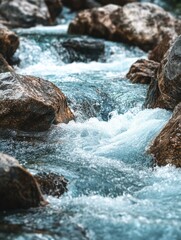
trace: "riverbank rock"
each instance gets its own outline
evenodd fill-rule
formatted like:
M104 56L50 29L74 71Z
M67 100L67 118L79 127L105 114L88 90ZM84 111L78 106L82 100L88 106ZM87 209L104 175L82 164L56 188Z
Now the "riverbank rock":
M47 5L50 16L50 22L53 23L55 22L57 17L58 17L62 10L63 6L62 2L59 0L44 0L46 5Z
M181 102L175 109L172 117L165 127L163 129L159 135L156 138L150 148L149 151L153 156L156 164L159 166L164 166L168 164L171 164L176 166L177 167L181 167Z
M91 35L91 36L104 38L110 40L129 43L129 44L136 45L143 49L147 51L156 47L163 38L168 35L177 35L181 30L181 21L176 19L167 12L161 8L153 4L149 3L130 3L122 7L115 5L108 5L104 7L85 10L79 13L74 20L70 23L68 31L71 34Z
M74 118L73 114L67 105L66 97L64 95L55 85L50 82L37 77L20 75L13 73L2 73L0 76L0 128L5 129L12 129L26 131L28 132L33 131L44 131L49 129L52 123L67 123Z
M167 35L169 36L165 36L154 49L150 51L148 55L148 59L153 61L158 62L160 63L171 46L174 42L177 36L175 35L176 36Z
M2 20L4 25L5 24L10 27L31 27L37 25L37 24L48 25L55 21L56 17L58 16L62 9L62 5L60 1L58 0L36 0L38 1L32 0L5 0L0 3L0 14L1 22Z
M61 51L59 52L59 50L60 49L61 50L61 46L66 50L67 54L65 54L66 57L65 62L84 62L97 61L102 58L104 57L105 50L105 46L104 42L99 40L83 39L70 39L63 41L63 42L60 47L56 45L57 52L61 55Z
M100 7L101 5L95 0L62 0L64 6L68 7L69 8L73 11L80 11L78 10L88 9L96 7Z
M51 195L58 198L66 192L69 190L67 188L68 180L66 179L62 176L60 176L54 173L50 173L42 172L44 173L39 173L35 175L34 176L34 177L38 183L40 187L40 189L42 193L47 195Z
M0 210L2 211L7 210L24 209L34 207L43 206L47 204L47 203L43 198L36 181L30 173L24 168L19 165L18 161L11 157L7 155L0 153L0 206Z
M155 78L156 72L159 66L159 64L160 63L149 60L143 59L139 59L141 60L137 60L131 67L129 71L126 76L132 83L150 84L149 83L151 82L152 78Z
M5 59L9 62L11 58L17 49L19 45L19 39L17 35L12 31L9 30L5 27L1 25L0 26L0 54L2 54Z
M104 5L113 4L122 6L129 3L136 2L138 1L136 0L96 0L102 5Z
M179 36L176 40L173 45L169 50L162 61L158 71L156 79L153 80L150 85L147 96L146 101L146 107L152 108L161 107L159 108L164 108L169 110L173 110L177 104L181 102L181 36Z
M129 3L135 2L138 0L62 0L63 4L67 7L74 11L78 11L81 10L94 8L104 6L109 4L113 4L117 5L122 6Z

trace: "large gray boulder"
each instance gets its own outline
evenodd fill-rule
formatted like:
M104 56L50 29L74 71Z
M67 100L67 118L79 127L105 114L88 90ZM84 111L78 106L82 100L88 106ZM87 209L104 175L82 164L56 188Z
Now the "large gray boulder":
M43 206L47 204L47 203L44 199L41 193L38 185L36 181L32 175L24 168L20 165L16 159L7 155L0 153L0 207L0 211L8 210L23 209L34 207Z
M30 27L34 26L38 24L47 25L51 24L55 22L56 18L60 13L62 9L62 4L60 0L7 0L3 0L0 4L0 18L3 22L5 24L8 26L13 27Z
M0 74L0 128L5 129L13 129L25 131L43 131L48 130L53 123L67 123L74 118L73 114L67 105L66 97L64 95L54 84L48 81L36 77L19 75L12 72L13 73L4 73Z

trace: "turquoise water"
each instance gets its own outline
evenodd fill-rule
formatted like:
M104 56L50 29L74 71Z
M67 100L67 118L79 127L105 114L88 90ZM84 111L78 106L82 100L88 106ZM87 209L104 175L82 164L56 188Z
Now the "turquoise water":
M21 35L21 46L17 53L21 60L20 66L16 69L18 73L35 75L49 80L59 86L66 95L70 106L78 120L68 123L55 126L47 132L42 134L35 134L33 140L29 138L16 138L17 132L11 132L10 137L0 139L0 150L14 156L33 173L40 171L51 171L65 176L69 181L69 191L59 199L50 196L46 196L50 204L45 208L40 208L0 214L0 239L13 239L20 240L24 239L39 240L67 239L114 240L138 240L142 239L159 240L181 239L181 211L180 192L181 170L170 166L159 168L153 168L151 158L146 152L150 143L170 118L171 113L162 109L143 109L147 86L136 84L131 84L124 76L133 62L140 57L146 58L145 53L136 48L129 47L123 44L105 42L105 55L100 57L98 62L82 60L78 62L69 62L68 53L60 46L58 53L55 46L70 37L66 35L66 25L54 27L37 27L30 30L18 30L18 34Z

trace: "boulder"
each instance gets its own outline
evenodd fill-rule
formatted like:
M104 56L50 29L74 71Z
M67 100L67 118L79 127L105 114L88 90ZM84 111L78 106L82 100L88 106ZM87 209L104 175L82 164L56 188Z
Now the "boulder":
M41 172L43 173L39 173L35 175L34 176L34 177L38 183L40 187L40 189L42 193L47 195L51 195L55 197L59 197L66 192L67 192L67 188L68 180L66 179L62 176L60 176L54 173L49 172L51 173Z
M2 211L7 210L24 209L34 207L43 206L47 204L47 203L44 199L41 193L37 183L33 176L24 168L18 163L18 161L11 157L7 155L0 153L0 206L0 210Z
M138 1L136 0L96 0L102 5L104 5L113 4L122 6L129 3L136 2Z
M68 7L69 8L74 11L78 11L80 10L92 8L96 7L100 7L101 5L95 0L62 0L64 6Z
M0 26L0 54L2 54L7 61L10 61L11 58L17 49L19 45L19 39L17 35L12 31L9 30L5 27L1 25Z
M176 35L174 36L168 35L164 37L154 49L150 51L148 55L148 59L153 61L158 62L160 63L164 57L164 56L167 52L175 40L177 36Z
M151 153L154 158L155 163L159 166L164 166L168 164L171 164L176 166L177 167L181 167L181 103L179 104L178 104L174 111L172 118L170 120L160 133L156 138L150 147L149 152L150 153Z
M141 60L137 60L131 67L129 71L126 76L127 78L131 80L132 83L135 83L148 84L151 82L152 78L155 78L156 72L159 66L159 63L154 61L143 59L139 59Z
M44 1L45 0L36 0L38 1L32 0L14 0L8 1L10 0L5 0L1 2L0 7L0 15L4 20L4 24L5 24L11 27L30 27L34 26L38 24L47 25L50 23L50 15L47 7ZM47 4L49 2L51 2L47 0ZM49 9L51 8L49 3Z
M110 40L113 40L113 37L116 31L115 27L112 23L111 19L110 18L110 14L120 7L113 5L107 5L107 6L99 8L94 8L89 10L85 10L81 12L79 12L77 16L70 24L68 29L68 33L72 34L87 35L103 38Z
M134 45L136 45L143 49L147 51L154 48L165 36L170 35L176 35L181 33L181 21L177 19L167 12L161 8L156 5L149 3L130 3L122 7L115 5L107 5L104 7L85 10L79 13L74 20L70 23L68 31L71 34L83 34L90 35L96 37L101 37L109 40L113 40L121 42L125 42Z
M177 104L181 102L181 36L179 36L174 43L165 56L161 63L157 73L156 79L152 80L148 92L145 105L150 108L154 108L158 107L163 108L170 110L173 110Z
M104 54L105 46L103 41L87 39L88 40L80 39L67 39L69 40L65 40L61 45L60 48L56 45L55 47L59 53L59 49L61 50L61 46L62 47L66 50L67 54L65 54L66 58L65 61L68 62L72 62L76 61L76 62L80 61L83 62L98 61L102 56L103 58ZM60 52L61 55L61 51Z
M49 129L52 123L67 123L74 118L73 114L67 105L66 97L64 95L54 84L48 81L36 77L19 75L12 72L10 73L4 73L0 74L0 128L5 129L12 129L25 131L29 132L34 131L44 131Z
M56 18L58 17L62 10L63 6L61 1L59 0L44 0L46 5L47 5L50 16L50 20L52 23L55 22Z

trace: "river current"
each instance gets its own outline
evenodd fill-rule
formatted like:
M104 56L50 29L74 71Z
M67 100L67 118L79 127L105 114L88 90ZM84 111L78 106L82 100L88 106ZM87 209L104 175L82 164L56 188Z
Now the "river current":
M66 94L70 106L76 117L76 122L72 121L68 124L55 125L48 132L41 134L35 134L29 138L25 133L18 133L22 136L17 138L17 132L12 132L10 137L0 139L0 150L17 158L21 164L34 173L41 171L50 171L65 176L69 181L68 192L58 199L50 196L46 196L50 204L46 207L0 214L0 239L33 240L48 240L61 239L80 240L84 239L97 240L172 240L181 239L181 193L180 188L181 170L171 166L153 168L153 164L147 150L154 138L168 121L172 113L162 109L144 109L143 104L146 96L147 86L139 84L133 84L124 77L131 65L139 58L146 58L146 54L137 48L128 46L120 43L105 42L105 54L96 62L81 58L75 62L70 62L68 54L61 46L61 42L74 37L66 35L67 23L53 27L37 27L26 30L22 29L16 30L21 38L21 45L16 55L22 60L16 71L20 73L42 77L56 84ZM93 40L87 37L75 38ZM57 44L60 48L57 53Z

